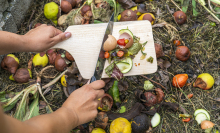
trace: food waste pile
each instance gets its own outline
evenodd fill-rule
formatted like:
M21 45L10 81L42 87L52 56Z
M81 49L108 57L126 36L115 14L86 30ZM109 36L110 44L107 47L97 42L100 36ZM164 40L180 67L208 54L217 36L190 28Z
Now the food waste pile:
M220 1L216 0L210 0L206 1L202 0L168 0L164 1L160 0L64 0L60 1L53 0L35 1L27 15L18 33L25 34L30 30L38 27L43 24L53 25L64 32L68 26L107 23L114 11L114 22L135 21L140 21L145 20L149 21L152 27L156 58L149 56L145 51L148 46L148 41L144 42L140 42L141 38L133 33L129 27L118 30L119 36L109 35L103 46L104 52L103 57L110 63L103 71L110 77L103 79L107 85L104 87L105 93L103 97L99 99L101 105L97 108L98 112L97 117L92 121L77 127L70 132L76 133L140 133L163 132L196 132L218 133L220 129L220 78L219 74L220 50L219 25ZM38 53L12 53L5 56L1 63L1 86L0 97L1 105L6 113L17 119L24 121L38 115L52 112L59 108L70 94L88 82L88 79L84 79L81 75L73 56L67 51L60 49L51 49L47 51ZM158 68L156 72L148 75L128 76L123 76L139 65L132 62L137 56L137 54L141 54L140 60L144 61L149 65L156 62Z

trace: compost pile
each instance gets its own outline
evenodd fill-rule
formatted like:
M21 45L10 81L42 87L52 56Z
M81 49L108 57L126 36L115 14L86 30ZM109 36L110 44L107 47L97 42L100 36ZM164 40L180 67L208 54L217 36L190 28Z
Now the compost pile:
M103 23L108 22L112 13L114 12L115 22L120 21L136 21L149 20L152 26L157 59L146 59L150 62L157 61L158 69L154 74L124 77L119 80L112 78L105 79L106 85L103 89L105 90L105 95L100 100L101 104L98 108L99 112L95 120L75 128L70 132L93 133L110 133L117 129L116 133L124 130L124 133L177 132L212 132L217 133L220 128L220 74L219 70L220 58L220 40L219 36L220 30L219 26L220 18L220 2L213 0L204 1L186 0L116 0L66 0L60 1L52 0L34 1L31 8L22 24L18 34L25 34L30 30L36 28L42 24L52 25L63 31L70 25L79 25ZM61 49L51 49L47 51L39 53L14 53L6 55L1 63L2 70L0 74L1 85L0 98L1 104L5 112L13 117L23 121L38 115L52 112L58 109L70 94L75 90L87 83L88 80L82 78L73 57L68 52Z

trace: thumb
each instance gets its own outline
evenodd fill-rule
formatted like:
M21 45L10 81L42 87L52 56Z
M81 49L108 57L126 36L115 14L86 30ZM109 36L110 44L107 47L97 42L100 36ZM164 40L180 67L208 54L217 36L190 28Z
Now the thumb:
M54 42L53 40L54 44L56 44L65 40L71 37L71 33L69 32L64 32L66 33L61 33L53 37Z

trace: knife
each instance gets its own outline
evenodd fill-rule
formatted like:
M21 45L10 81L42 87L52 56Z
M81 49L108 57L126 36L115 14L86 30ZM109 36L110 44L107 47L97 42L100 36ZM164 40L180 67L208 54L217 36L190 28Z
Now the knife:
M91 77L90 82L91 83L97 80L100 80L102 75L105 63L106 58L105 60L104 55L105 52L103 48L103 46L108 37L108 35L112 35L114 20L114 14L113 12L112 16L111 16L106 29L103 39L99 54L98 61L97 59L96 67L94 73L95 74Z

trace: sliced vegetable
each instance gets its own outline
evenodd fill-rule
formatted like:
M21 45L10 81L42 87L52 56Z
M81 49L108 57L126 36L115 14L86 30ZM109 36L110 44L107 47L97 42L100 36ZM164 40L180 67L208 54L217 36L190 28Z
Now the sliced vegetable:
M206 120L210 120L210 116L208 112L206 110L202 109L197 109L194 113L195 118L197 115L197 114L202 113L206 114L206 115L208 119Z
M156 114L152 117L151 122L152 127L155 127L159 125L160 121L160 115L158 113L154 113Z
M119 34L128 33L133 39L134 37L134 36L132 32L128 29L121 29L119 32Z
M109 52L106 51L104 55L105 58L109 58L110 56Z
M119 69L122 73L126 73L130 71L133 65L132 59L130 58L126 58L126 59L116 64Z
M208 118L206 114L204 113L198 113L195 118L195 119L199 125L200 124L201 124L202 121L207 120L208 120Z
M118 51L117 54L118 57L123 57L124 53L123 51Z

